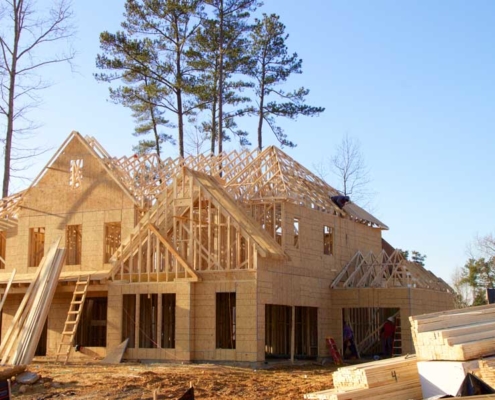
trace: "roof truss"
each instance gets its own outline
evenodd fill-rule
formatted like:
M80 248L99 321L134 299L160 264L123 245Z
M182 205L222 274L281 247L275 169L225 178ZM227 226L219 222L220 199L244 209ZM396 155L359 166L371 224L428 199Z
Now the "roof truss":
M371 252L364 255L358 251L332 282L331 288L383 288L404 287L423 288L451 292L453 291L444 281L418 264L408 261L404 258L399 250L395 250L392 254L388 255L383 251L377 256Z

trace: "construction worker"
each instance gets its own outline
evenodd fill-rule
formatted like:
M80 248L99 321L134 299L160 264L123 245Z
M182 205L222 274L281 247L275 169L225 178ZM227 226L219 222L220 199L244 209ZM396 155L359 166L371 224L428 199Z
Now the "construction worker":
M395 332L395 321L394 317L388 317L383 326L380 332L380 335L382 346L383 357L385 358L392 357L393 353L393 344Z
M345 358L346 353L348 349L350 350L351 354L351 358L355 359L359 358L358 355L354 340L354 334L352 329L349 324L345 321L344 320L343 337L344 344L343 353L343 357Z

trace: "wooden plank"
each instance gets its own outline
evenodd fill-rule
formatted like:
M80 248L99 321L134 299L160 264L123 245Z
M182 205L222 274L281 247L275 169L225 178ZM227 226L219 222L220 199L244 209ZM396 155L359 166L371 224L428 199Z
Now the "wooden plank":
M116 347L114 348L109 351L105 358L100 361L101 364L118 364L120 363L125 352L129 341L129 337Z

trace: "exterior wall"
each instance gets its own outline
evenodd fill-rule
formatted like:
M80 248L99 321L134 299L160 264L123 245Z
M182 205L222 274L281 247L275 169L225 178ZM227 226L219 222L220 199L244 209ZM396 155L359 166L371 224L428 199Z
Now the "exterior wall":
M305 207L289 203L284 203L282 212L283 220L282 225L283 229L282 242L285 252L291 257L288 266L299 268L304 275L310 274L332 280L359 249L364 255L370 251L378 255L381 251L381 230L331 214L309 209ZM327 255L323 254L323 229L325 225L333 228L333 255ZM299 218L299 250L293 246L293 224L294 218Z
M330 289L331 282L357 251L379 254L381 250L381 231L345 218L285 202L282 206L282 245L290 260L277 260L259 257L255 260L257 271L222 271L198 272L201 282L182 280L171 282L147 283L109 282L107 286L93 285L91 295L108 296L107 325L107 348L86 348L80 353L72 353L71 357L102 356L122 342L123 295L176 293L175 349L160 349L128 348L124 357L130 359L193 361L232 361L259 362L265 360L265 305L270 304L288 306L314 307L318 308L318 356L323 357L329 356L324 337L330 336L342 341L342 308L363 307L401 308L403 352L413 352L408 316L453 308L452 297L448 294L419 289ZM64 244L66 225L82 224L82 265L64 266L64 271L104 270L111 267L104 264L104 222L122 222L122 241L128 237L135 224L135 210L133 201L108 174L101 164L78 139L73 139L37 183L25 196L17 227L7 231L6 273L16 268L18 274L35 272L37 268L28 266L29 229L33 227L45 227L45 251L56 237L61 236ZM236 292L236 349L216 349L216 294L221 292ZM48 320L47 354L52 355L57 351L72 296L72 287L60 285L50 309ZM6 332L22 297L13 293L8 298L3 312L2 335ZM70 160L83 160L81 187L74 189L69 186ZM323 253L323 229L325 225L333 229L333 250L331 256ZM299 247L294 246L294 218L299 218Z
M194 284L194 294L193 298L194 312L194 347L193 360L210 360L257 361L257 345L259 337L256 317L257 313L256 300L256 287L255 272L249 271L235 271L237 272L202 274L203 281ZM216 349L216 294L221 292L236 292L236 349Z
M192 286L190 282L179 282L175 283L145 283L137 284L115 283L109 285L108 293L107 336L107 348L111 349L119 345L124 339L122 335L123 295L134 294L155 294L176 293L176 328L175 349L143 348L136 347L127 349L124 357L130 359L136 359L157 360L162 359L182 361L190 361L193 342L191 335L192 329L192 311L191 302Z
M30 188L25 196L19 216L19 222L17 228L9 230L7 234L6 257L6 273L16 268L18 274L35 272L37 268L28 266L29 244L29 229L35 227L45 227L45 253L53 241L58 237L62 237L61 245L65 245L65 230L67 225L82 224L82 256L81 265L64 266L63 271L80 270L98 270L110 267L103 264L104 258L104 222L121 222L121 238L127 237L134 226L135 213L133 202L105 170L98 159L87 150L78 139L73 139L49 168L36 185ZM70 168L70 160L83 159L81 187L74 189L69 186Z
M354 288L352 289L332 289L330 294L332 308L331 309L331 319L336 322L331 326L327 336L335 337L336 343L342 343L342 310L345 308L369 308L373 307L388 308L400 308L401 326L402 348L403 354L411 353L415 353L411 333L411 327L408 316L452 309L454 308L454 297L449 293L417 288Z
M331 294L330 285L338 273L359 249L363 254L371 251L378 255L381 250L381 231L341 217L284 202L282 213L282 245L291 260L284 262L258 258L257 304L258 310L257 322L259 327L257 361L264 360L265 354L265 304L272 304L290 306L318 307L318 356L326 356L327 352L325 337L341 335L341 314L336 313ZM323 254L323 228L325 224L333 229L333 255ZM294 235L293 224L294 218L299 218L299 248L294 247Z
M176 340L174 349L155 349L127 348L125 357L131 359L163 359L181 361L201 360L218 361L256 361L257 334L256 323L256 303L254 299L256 293L255 272L237 271L229 274L217 273L206 274L201 282L193 283L189 282L136 284L116 283L109 285L108 294L107 348L113 348L122 342L122 323L123 303L122 298L123 294L176 293ZM236 292L236 349L216 349L216 296L217 292Z

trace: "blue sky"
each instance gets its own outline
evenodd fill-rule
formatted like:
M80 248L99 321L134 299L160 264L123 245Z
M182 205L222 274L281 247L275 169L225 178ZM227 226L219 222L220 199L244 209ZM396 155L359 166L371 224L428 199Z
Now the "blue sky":
M491 185L495 163L492 155L495 145L495 1L418 0L414 1L356 0L266 0L260 12L279 14L290 36L288 43L290 51L297 52L303 60L303 74L288 81L287 90L303 85L311 90L307 103L327 108L321 116L284 123L285 132L299 145L294 149L284 149L291 156L311 170L315 163L329 157L346 133L360 141L362 152L371 171L373 189L376 193L374 213L391 228L382 235L394 246L427 254L426 267L449 282L454 268L463 266L468 256L466 248L477 234L483 235L494 231L495 211L492 198L495 192ZM114 156L129 154L136 139L131 135L134 124L127 109L109 102L107 85L94 81L95 57L99 50L98 36L102 30L117 31L122 18L124 0L73 1L78 34L75 42L77 74L64 67L49 68L44 72L56 84L43 92L44 104L30 116L44 125L34 140L54 150L38 158L37 163L25 173L33 178L72 130L93 136ZM251 141L255 142L255 126L252 120L245 125L253 127ZM24 183L14 182L12 190L23 189ZM268 136L265 144L276 144ZM50 4L49 0L39 0L39 4ZM169 155L176 156L177 150L172 148Z

